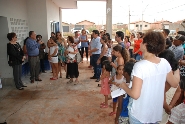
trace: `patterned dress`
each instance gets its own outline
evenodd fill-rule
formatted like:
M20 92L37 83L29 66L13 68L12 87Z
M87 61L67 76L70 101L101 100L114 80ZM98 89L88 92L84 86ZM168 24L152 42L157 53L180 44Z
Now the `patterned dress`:
M66 61L66 57L65 57L64 53L66 49L65 50L64 42L63 44L57 41L58 47L58 56L59 62L63 62L62 63Z

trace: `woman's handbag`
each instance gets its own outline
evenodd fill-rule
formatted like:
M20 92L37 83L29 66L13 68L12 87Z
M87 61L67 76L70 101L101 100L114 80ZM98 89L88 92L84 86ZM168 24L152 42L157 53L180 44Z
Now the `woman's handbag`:
M75 56L76 62L79 64L82 60L80 53L78 52Z

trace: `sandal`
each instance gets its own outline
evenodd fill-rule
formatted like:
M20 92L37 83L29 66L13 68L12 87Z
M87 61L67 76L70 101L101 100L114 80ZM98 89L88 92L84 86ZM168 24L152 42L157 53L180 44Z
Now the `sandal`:
M104 103L106 102L104 102L100 103L101 106L106 104Z
M116 114L116 112L112 112L108 114L110 115L108 116L114 116L112 115Z
M80 81L75 81L74 85L77 85L79 82Z
M57 80L59 78L52 78L54 77L50 78L50 80Z
M101 106L99 107L101 108L108 108L108 105L103 105Z
M73 80L70 80L66 83L68 84L73 82Z

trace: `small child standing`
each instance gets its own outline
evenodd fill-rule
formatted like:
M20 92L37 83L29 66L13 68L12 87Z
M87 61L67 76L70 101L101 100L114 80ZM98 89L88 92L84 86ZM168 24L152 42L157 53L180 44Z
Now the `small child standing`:
M115 120L115 124L129 124L128 112L128 108L127 108L129 101L130 96L127 94L125 94L118 97L118 106ZM126 82L129 86L130 88L132 84L131 79L131 74L133 67L135 63L134 62L130 62L130 61L125 64L123 74L126 79ZM125 83L124 81L123 83Z
M113 77L112 78L109 82L109 84L112 84L111 91L117 90L119 87L115 86L122 83L126 81L125 80L123 74L123 70L124 66L123 65L119 65L117 68L117 71L115 76ZM114 116L112 115L116 114L116 108L118 97L114 98L113 99L113 111L108 115L110 116Z
M103 64L103 68L104 70L102 74L100 80L101 78L101 89L100 93L104 95L105 97L105 102L104 102L100 104L100 108L108 108L108 96L110 93L110 87L108 83L110 77L110 73L112 70L112 66L111 66L109 61L108 60L104 60L102 64Z

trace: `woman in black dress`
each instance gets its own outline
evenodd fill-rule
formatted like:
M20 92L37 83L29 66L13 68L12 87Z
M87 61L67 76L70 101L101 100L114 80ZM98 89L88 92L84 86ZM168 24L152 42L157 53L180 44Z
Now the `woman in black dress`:
M17 37L15 33L9 33L8 32L7 37L10 42L7 45L7 52L9 59L8 63L10 67L11 65L13 69L13 74L15 85L18 90L23 90L24 88L22 87L26 87L28 86L24 86L21 80L22 70L22 62L24 61L25 57L22 49L19 43L15 42L17 41Z
M76 57L75 57L78 52L78 48L77 47L74 43L74 38L72 36L68 36L67 40L68 44L68 46L65 52L66 56L67 70L67 77L70 77L70 80L66 83L71 83L73 82L73 78L76 78L74 85L75 85L80 82L78 80L79 73L78 68L78 64L76 60Z

